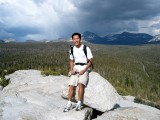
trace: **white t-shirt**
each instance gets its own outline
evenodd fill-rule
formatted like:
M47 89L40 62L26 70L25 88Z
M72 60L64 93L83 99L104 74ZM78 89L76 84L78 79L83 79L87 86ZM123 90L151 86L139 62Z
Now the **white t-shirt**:
M74 58L73 57L71 53L70 55L70 59L73 60L74 59L75 63L87 63L87 59L88 58L89 59L93 58L90 48L88 46L86 47L87 53L87 58L86 57L86 56L83 49L84 45L82 44L78 49L75 45L73 48L73 52ZM78 73L79 72L85 68L87 66L85 65L81 66L83 65L75 65L74 67L74 71L75 69Z

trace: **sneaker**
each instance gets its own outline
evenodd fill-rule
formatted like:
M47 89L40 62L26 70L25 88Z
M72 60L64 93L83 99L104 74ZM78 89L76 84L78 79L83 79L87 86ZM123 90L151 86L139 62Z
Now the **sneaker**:
M71 110L72 106L73 105L68 103L64 109L63 113L64 112L69 112L67 111Z
M76 109L74 110L79 111L82 109L82 103L80 103L76 105Z

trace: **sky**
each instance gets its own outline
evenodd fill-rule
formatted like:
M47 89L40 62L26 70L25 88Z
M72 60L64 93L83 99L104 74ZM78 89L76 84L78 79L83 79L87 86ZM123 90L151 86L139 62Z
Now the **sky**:
M0 39L4 39L13 38L18 41L31 40L41 40L45 39L54 40L60 38L70 37L72 33L77 32L84 33L82 32L88 31L96 33L97 35L104 36L108 34L115 34L120 33L125 31L129 32L140 33L147 33L151 35L155 35L160 34L160 0L0 0Z

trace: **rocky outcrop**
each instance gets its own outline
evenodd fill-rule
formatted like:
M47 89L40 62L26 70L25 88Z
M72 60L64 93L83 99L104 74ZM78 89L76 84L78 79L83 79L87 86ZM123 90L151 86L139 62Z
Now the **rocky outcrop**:
M94 120L159 120L160 116L160 110L155 108L140 104L134 103L134 97L130 96L120 96L108 81L101 77L98 73L92 72L90 74L90 79L87 88L85 89L84 102L89 107L85 107L80 111L78 112L73 109L68 112L63 113L63 109L67 102L66 100L61 97L63 90L63 97L67 97L68 88L68 84L69 77L63 76L62 75L58 76L42 76L40 71L36 70L20 70L6 76L6 79L10 79L9 85L3 88L0 92L0 120L91 120L95 115L92 116L92 114L98 112L94 109L100 110L104 112L101 116L99 116Z
M119 108L113 111L111 111L107 112L95 119L96 120L159 120L160 118L160 114L156 114L154 111L150 112L146 110L140 108L132 107L125 107L123 108Z
M19 70L21 71L16 71L16 72L7 76L6 75L6 79L10 79L10 84L6 87L3 90L0 95L0 120L89 120L92 114L92 109L87 107L85 107L82 111L78 112L74 109L69 112L65 113L63 112L63 108L64 108L67 102L67 101L61 98L62 89L61 87L68 79L68 77L62 76L48 76L44 77L42 76L40 71L34 70Z
M117 92L113 86L105 79L99 75L99 74L95 72L91 72L89 75L89 81L87 87L85 89L84 99L83 103L88 106L97 110L103 112L110 110L118 106L117 105L117 104L122 98ZM63 97L66 98L67 98L68 90L68 85L67 82L64 86ZM76 93L76 97L75 97L77 100L77 90Z
M120 102L119 100L117 104L122 108L133 108L131 107L143 109L145 111L147 111L155 114L156 116L157 114L160 115L160 110L156 109L156 108L141 104L135 103L134 102L127 99L122 99Z

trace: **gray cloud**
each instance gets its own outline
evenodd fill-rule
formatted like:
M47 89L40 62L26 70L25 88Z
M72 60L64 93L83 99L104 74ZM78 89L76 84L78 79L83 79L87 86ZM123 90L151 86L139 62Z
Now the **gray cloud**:
M70 36L74 32L83 32L87 30L94 32L99 35L103 36L109 33L118 33L123 31L140 32L144 32L141 25L143 22L143 29L145 24L150 27L152 27L152 31L156 31L153 29L159 29L159 23L155 23L150 26L148 24L153 22L155 17L160 16L159 8L160 4L160 0L110 0L60 0L32 0L22 1L16 0L12 1L8 0L4 0L0 2L0 37L15 37L18 39L31 39L33 36L33 39L55 39L61 37L66 37ZM147 31L147 26L145 32Z
M154 18L156 16L160 15L159 9L160 3L160 1L158 0L152 0L154 1L146 0L137 1L135 0L107 0L95 1L91 0L87 1L83 0L80 2L79 0L79 2L72 0L72 1L78 9L78 11L80 11L83 13L77 13L79 18L79 23L84 25L80 25L82 26L86 26L86 30L87 29L97 32L99 31L99 34L103 33L102 34L102 35L108 32L118 32L124 30L134 31L138 31L138 22L135 21L140 20L150 20ZM85 29L85 27L82 28Z
M158 29L160 29L160 20L159 22L152 25L150 26Z
M159 10L158 9L160 5L160 1L158 0L152 0L154 1L148 0L143 0L139 1L135 0L105 0L97 1L91 0L85 1L87 0L82 0L82 2L78 2L73 0L71 0L79 10L80 11L87 15L85 16L89 18L93 18L92 20L98 21L101 20L117 20L140 19L148 19L160 14Z

